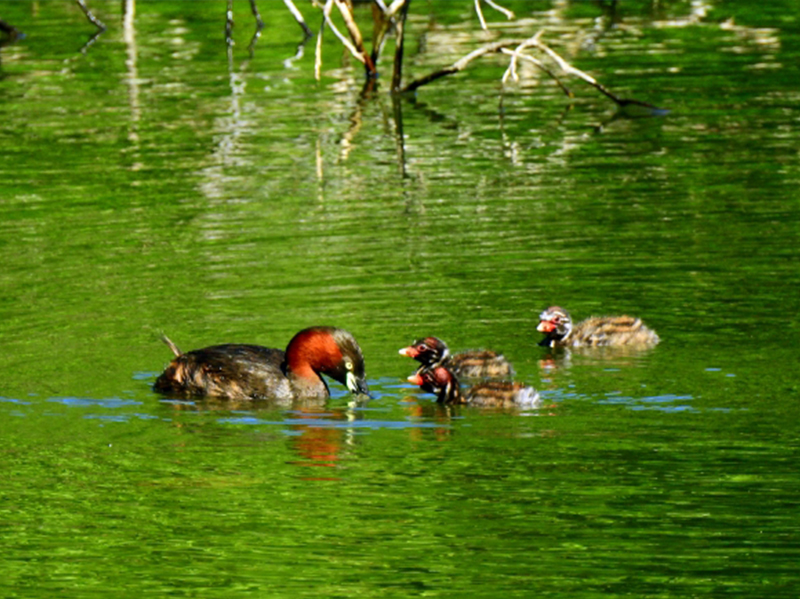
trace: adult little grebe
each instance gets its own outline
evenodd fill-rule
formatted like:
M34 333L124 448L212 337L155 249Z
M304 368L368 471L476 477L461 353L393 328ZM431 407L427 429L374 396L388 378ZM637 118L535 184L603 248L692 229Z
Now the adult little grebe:
M329 390L321 374L326 375L345 385L351 393L368 395L363 356L359 345L350 333L340 328L319 326L305 329L297 333L289 343L285 351L253 345L232 344L218 345L183 353L168 338L163 338L176 356L154 384L154 390L168 395L189 396L205 396L239 400L256 399L276 399L286 401L294 399L324 399L329 397Z
M414 359L428 367L444 365L450 368L454 374L467 378L477 379L482 378L505 378L513 376L513 368L505 357L491 350L479 350L463 352L454 355L450 354L447 344L439 338L433 337L427 337L416 341L410 346L399 350L400 354Z
M547 335L538 345L549 347L574 347L631 346L648 347L656 345L660 340L656 333L645 326L639 318L629 316L591 317L573 326L569 313L561 307L553 306L540 313L540 321L537 330Z
M534 388L517 382L497 381L488 381L462 390L457 377L451 370L444 366L435 366L431 367L423 366L413 375L408 377L408 381L419 386L425 391L435 394L439 403L451 405L465 404L473 406L507 408L513 407L524 408L538 408L542 404L540 396Z

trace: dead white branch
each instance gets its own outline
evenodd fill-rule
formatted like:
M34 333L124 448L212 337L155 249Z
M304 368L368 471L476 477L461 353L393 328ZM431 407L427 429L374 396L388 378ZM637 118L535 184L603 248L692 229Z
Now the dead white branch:
M407 1L408 0L394 0L388 8L387 14L386 12L387 17L392 18L403 8Z
M505 15L507 19L511 20L516 16L512 11L501 6L492 0L482 0L489 6ZM475 10L483 30L488 30L488 26L482 12L481 5L481 0L474 0Z
M421 78L415 79L404 87L401 92L405 92L412 91L424 85L442 77L461 71L471 62L476 59L487 54L500 51L502 48L520 44L522 42L518 40L496 42L482 47L466 55L451 65L433 72Z
M358 51L354 45L337 29L330 16L334 0L327 0L323 9L323 13L325 21L328 26L347 49L356 59L363 63L365 62L364 55Z
M485 0L486 4L505 15L508 20L511 20L515 18L514 12L499 5L492 0Z
M509 66L502 79L505 84L510 76L515 82L519 80L516 70L517 58L517 54L522 52L526 48L536 44L545 30L541 30L530 38L517 46L512 56Z
M532 63L550 76L559 86L568 97L575 97L572 93L554 73L543 63L534 57L506 48L502 48L501 51L505 54L512 56L512 60L519 59ZM505 76L503 80L505 83Z
M351 52L355 52L356 58L366 65L369 73L374 73L374 66L371 59L364 49L363 40L360 30L354 18L352 11L352 5L345 0L335 0L349 33L353 43Z
M482 10L480 4L480 0L474 0L475 10L483 30L488 30L488 27L483 15Z

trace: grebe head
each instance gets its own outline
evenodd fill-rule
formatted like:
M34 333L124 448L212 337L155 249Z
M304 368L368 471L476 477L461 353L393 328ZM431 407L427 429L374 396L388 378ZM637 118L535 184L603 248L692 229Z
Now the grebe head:
M427 366L437 366L443 364L450 355L449 349L446 343L437 337L428 337L414 341L412 345L398 351L400 354L414 359Z
M553 341L560 341L566 339L572 331L572 322L569 313L564 309L558 306L551 306L540 314L539 318L540 320L537 330L546 334L543 344L546 345Z
M312 377L316 374L324 374L345 385L351 393L369 395L368 385L366 379L363 355L360 347L353 336L346 330L334 327L319 326L305 329L296 334L289 343L286 350L286 363L289 370L297 377Z
M439 403L458 403L461 397L460 392L460 385L458 380L454 373L444 366L423 366L407 379L410 382L419 386L425 391L435 394Z

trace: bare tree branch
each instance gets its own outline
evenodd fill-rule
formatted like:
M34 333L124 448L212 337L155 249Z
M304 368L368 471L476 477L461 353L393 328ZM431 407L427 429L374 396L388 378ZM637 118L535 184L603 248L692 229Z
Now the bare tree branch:
M394 0L388 8L387 16L394 17L402 8L403 10L406 0Z
M372 5L373 9L373 23L372 46L371 59L376 66L383 49L386 39L386 35L389 31L392 20L387 16L388 10L381 1L382 9L377 2Z
M377 11L373 13L373 18L375 23L373 31L373 48L371 57L377 71L377 63L386 41L386 35L395 21L395 17L404 7L407 12L407 4L406 0L395 0L388 8L382 0L374 0L373 7L376 7ZM405 19L404 15L401 19Z
M581 79L594 87L603 94L619 105L624 102L604 87L592 77L586 73L572 66L550 48L541 42L537 41L534 46L540 49L551 57L565 73L571 74Z
M365 64L368 76L375 76L376 74L374 63L371 58L364 49L363 38L353 15L352 6L348 0L335 0L352 39L354 48L360 57L359 60Z
M507 19L511 20L516 16L512 11L501 6L492 0L483 0L489 6L505 15ZM483 15L481 7L481 0L474 0L475 10L483 30L488 30L488 26Z
M515 18L514 12L499 5L492 0L484 0L486 4L505 15L508 20L511 20Z
M442 77L456 73L464 69L472 61L487 54L498 52L503 48L516 45L524 42L517 40L508 40L493 43L482 47L466 55L451 65L433 72L423 77L414 80L401 89L401 93L413 91L420 87L438 79Z
M604 87L592 76L571 65L552 49L541 42L542 30L526 40L503 40L488 44L467 54L452 64L415 79L401 87L402 77L403 46L405 22L411 0L395 0L387 7L385 0L373 0L373 15L374 23L372 56L366 54L361 33L353 15L352 0L326 0L323 6L319 0L311 0L314 6L322 9L324 17L317 37L315 67L315 78L319 81L322 61L322 39L325 23L329 26L336 36L353 56L365 65L368 77L377 75L376 64L392 19L400 11L401 19L395 23L397 35L391 93L403 93L413 91L440 78L462 71L473 61L488 54L501 52L511 57L509 65L502 78L504 85L510 78L518 82L517 63L521 60L531 63L551 77L568 97L574 97L572 93L551 68L540 59L523 52L532 47L547 55L566 74L577 77L595 88L619 106L634 104L654 108L650 105L636 100L621 99ZM348 40L336 27L330 18L334 2L338 8L346 25L352 41ZM509 18L514 18L514 13L497 4L494 0L483 0L492 8L501 12ZM481 0L474 0L474 7L485 30L486 24L481 7Z
M515 82L519 80L519 78L516 72L516 68L517 54L527 47L536 43L537 43L544 31L545 30L541 30L532 37L517 46L512 56L509 66L504 75L502 80L505 84L510 76Z
M399 21L396 25L396 44L393 73L391 89L393 93L397 93L400 89L402 81L402 66L404 50L404 36L406 19L411 0L403 0L402 11Z
M388 15L388 9L383 0L373 0L373 4L379 8L384 15Z
M488 30L488 27L483 15L480 5L480 0L474 0L474 4L475 10L477 15L482 29L484 30Z
M531 47L537 48L546 54L566 73L577 77L592 86L621 107L633 104L653 109L661 110L650 104L632 99L621 99L603 86L593 77L571 65L553 50L540 41L541 31L534 36L526 40L505 40L486 45L466 55L451 65L414 80L401 89L401 93L409 92L440 78L463 70L470 62L487 54L501 52L511 56L513 60L524 60L532 63L552 77L568 97L573 97L572 93L548 67L538 59L523 53L519 50ZM503 81L507 79L506 74L514 71L511 65L504 76ZM510 48L516 46L515 51Z
M338 30L330 18L330 14L334 0L327 0L323 10L323 13L326 23L336 36L353 56L358 60L363 63L365 62L363 54L359 52L355 46Z
M512 60L518 58L530 62L548 74L559 86L566 95L571 98L575 96L551 70L539 60L529 55L521 54L517 51L511 50L507 48L502 48L501 51L505 54L512 56ZM504 77L504 83L505 81L505 75Z

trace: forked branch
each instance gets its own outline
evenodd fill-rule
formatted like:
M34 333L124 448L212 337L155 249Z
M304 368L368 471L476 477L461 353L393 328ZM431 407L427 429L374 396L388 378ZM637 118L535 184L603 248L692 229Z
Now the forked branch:
M504 84L510 77L518 81L516 70L517 61L522 60L535 65L553 79L567 96L573 97L572 93L552 70L539 59L522 52L527 48L536 48L548 56L565 73L579 78L599 91L620 107L633 104L650 108L656 108L651 105L637 100L619 98L598 82L594 77L571 65L553 50L541 41L542 31L527 40L505 40L486 45L469 53L451 65L437 70L427 75L414 80L409 83L401 89L401 93L410 92L415 90L442 77L456 73L464 69L474 60L491 53L501 52L511 57L510 64L503 77Z
M354 16L352 0L318 0L311 0L315 6L323 11L323 21L318 34L315 65L315 77L319 80L321 68L322 35L325 25L329 27L351 55L364 64L369 78L377 76L376 64L388 31L394 26L396 37L394 66L391 89L393 93L413 92L419 88L441 78L462 71L474 61L484 56L500 52L510 57L509 65L502 78L504 84L510 79L518 81L517 65L520 60L532 64L552 78L567 96L574 97L570 90L542 58L546 58L557 66L562 72L580 79L596 89L619 106L633 104L655 108L641 101L620 98L602 85L592 76L573 66L548 46L541 41L542 31L527 39L500 40L483 46L467 54L452 64L415 79L403 86L401 80L402 73L404 28L410 0L394 0L387 6L387 0L373 0L373 49L371 55L366 52L362 35ZM476 12L485 28L481 7L482 2L512 19L515 15L492 0L474 0ZM349 39L337 29L331 18L331 14L334 4L338 8L349 34ZM545 55L537 57L525 52L534 49ZM288 6L292 5L291 0L284 0Z
M354 54L359 61L365 64L367 75L373 77L377 75L372 57L364 50L363 38L353 15L351 2L344 0L335 0L352 40L355 52Z
M427 75L412 81L401 89L401 93L414 91L420 87L445 76L453 74L461 71L465 68L474 60L488 54L495 53L507 47L520 44L521 41L501 41L486 45L471 52L460 59L451 65L432 72Z
M486 4L505 15L507 19L512 20L515 16L512 11L499 5L492 0L484 0ZM488 30L488 26L483 15L481 7L481 0L474 0L475 10L483 30Z

